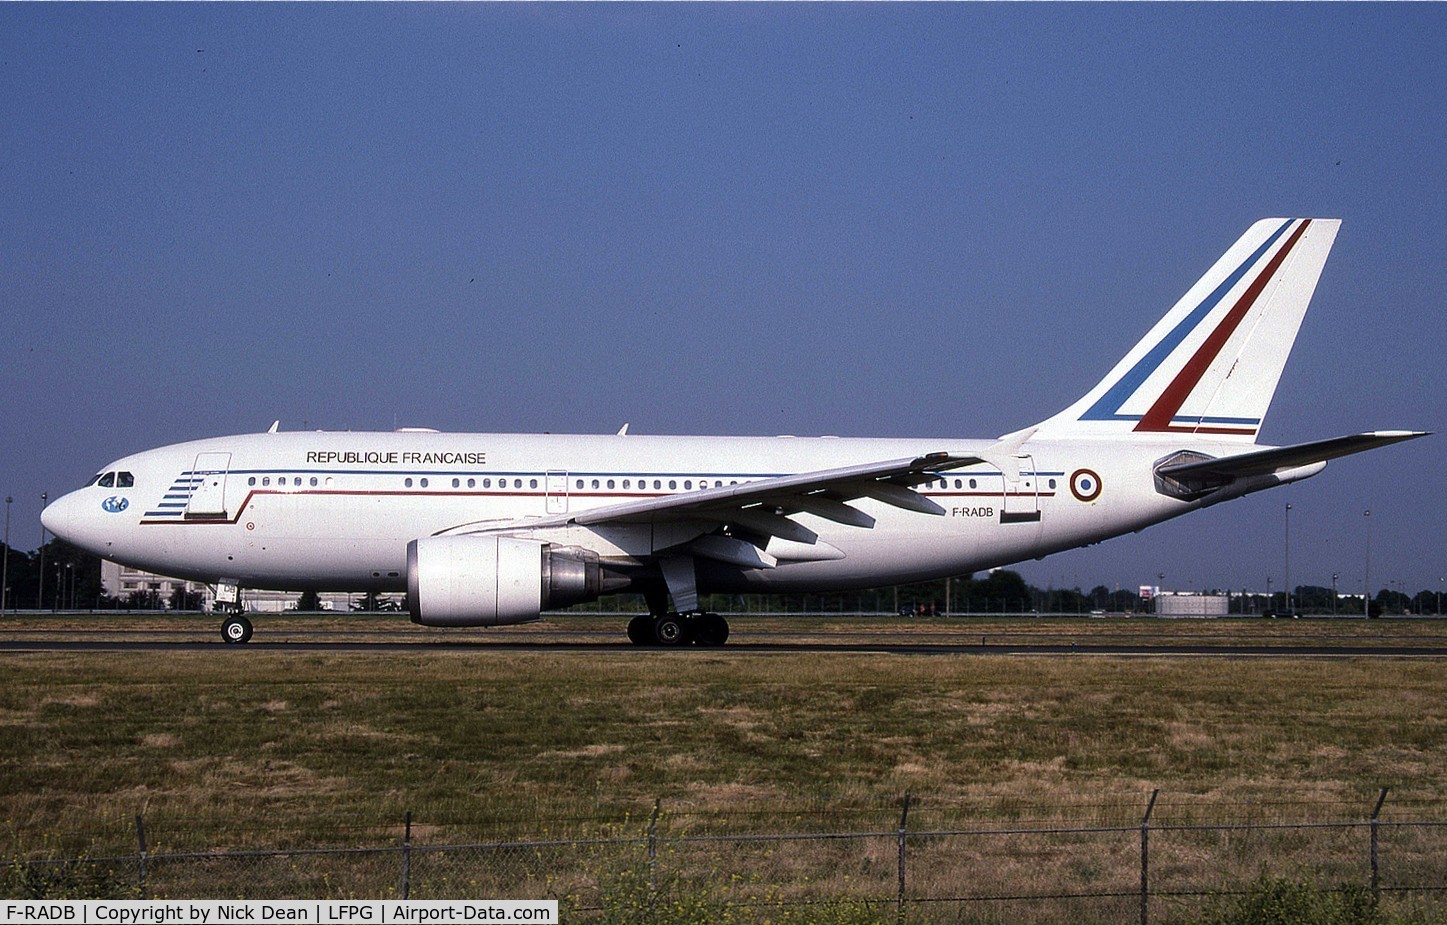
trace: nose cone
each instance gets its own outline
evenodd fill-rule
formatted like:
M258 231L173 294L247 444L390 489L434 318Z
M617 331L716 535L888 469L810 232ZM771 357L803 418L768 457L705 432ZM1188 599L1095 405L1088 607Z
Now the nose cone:
M74 495L66 495L52 501L41 511L41 519L43 527L52 534L63 539L69 539L69 532L68 527L71 517L66 515L62 509L70 507L67 503Z
M92 491L83 490L70 493L50 503L41 513L42 524L46 530L63 540L95 554L104 555L107 545L103 517L106 512L101 506L105 501L104 496Z

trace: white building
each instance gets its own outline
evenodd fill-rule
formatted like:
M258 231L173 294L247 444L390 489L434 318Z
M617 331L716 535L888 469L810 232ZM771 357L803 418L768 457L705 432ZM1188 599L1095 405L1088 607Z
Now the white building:
M1155 614L1162 617L1197 618L1218 617L1227 616L1229 612L1229 596L1224 594L1207 594L1192 592L1157 591L1153 596Z
M101 560L101 583L106 594L124 600L136 592L152 591L158 593L163 607L170 609L173 593L178 589L201 594L201 610L211 610L214 599L214 587L201 582L193 582L133 569L108 560ZM242 599L246 610L260 612L278 612L295 607L301 595L297 592L262 591L246 589L242 593ZM361 602L362 594L324 593L318 597L322 610L350 611L353 600Z

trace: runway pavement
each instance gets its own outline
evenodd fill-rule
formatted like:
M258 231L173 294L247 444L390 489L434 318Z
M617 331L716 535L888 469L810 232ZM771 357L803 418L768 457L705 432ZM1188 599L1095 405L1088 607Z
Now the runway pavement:
M1447 658L1447 640L1434 633L1422 639L1395 637L1376 640L1323 632L1319 638L1286 635L1216 633L1185 635L1169 631L1113 635L1107 632L993 633L946 631L879 630L877 626L821 631L758 631L736 628L727 645L720 649L638 647L627 643L622 628L534 627L524 634L502 630L436 632L411 628L305 629L284 627L268 630L263 624L249 644L233 645L197 628L47 627L0 627L0 652L226 652L230 658L260 652L331 653L570 653L666 655L700 652L745 655L788 653L871 653L927 656L1180 657Z

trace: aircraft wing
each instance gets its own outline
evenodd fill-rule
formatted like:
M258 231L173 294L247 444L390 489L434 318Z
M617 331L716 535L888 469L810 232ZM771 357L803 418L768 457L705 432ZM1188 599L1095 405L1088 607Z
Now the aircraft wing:
M1271 474L1280 470L1300 467L1427 435L1427 432L1400 431L1381 431L1340 437L1216 458L1190 461L1163 466L1157 471L1162 475L1179 480L1183 479L1225 481L1239 477Z
M734 525L742 531L762 538L771 536L807 544L816 543L818 535L790 517L805 512L842 524L871 528L875 519L847 502L866 498L920 513L943 515L944 509L911 488L938 477L938 473L986 461L980 456L935 452L919 456L760 479L744 483L635 500L583 510L574 513L502 523L490 522L458 526L444 532L456 533L563 527L691 521Z
M572 516L568 522L584 525L624 522L652 522L674 518L728 519L740 512L772 513L786 517L790 513L809 512L836 522L872 528L874 520L846 502L866 497L919 513L944 514L944 509L910 488L935 478L939 472L981 462L981 458L938 452L912 458L879 462L763 479L740 484L593 508Z

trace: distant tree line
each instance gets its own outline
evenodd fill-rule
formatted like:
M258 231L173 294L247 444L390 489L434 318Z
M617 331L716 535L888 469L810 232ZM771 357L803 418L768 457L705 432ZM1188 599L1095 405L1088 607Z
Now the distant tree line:
M149 609L198 610L203 605L203 595L178 588L167 597L153 589L136 589L119 596L107 594L101 582L101 559L60 539L52 539L34 552L10 548L5 574L8 579L4 602L7 610L36 610ZM4 554L4 546L0 543L0 555Z
M704 595L700 599L701 608L728 612L859 613L898 613L916 615L1015 613L1082 615L1094 612L1138 614L1153 612L1152 604L1134 591L1097 585L1090 590L1033 587L1017 572L1000 568L981 577L968 576L851 592L729 595ZM31 553L13 548L9 551L7 609L148 609L199 610L203 595L178 588L165 599L159 591L139 588L120 596L109 596L101 585L100 558L56 538ZM1359 615L1361 596L1338 599L1330 587L1299 585L1293 589L1289 607L1285 591L1266 594L1214 590L1206 593L1230 593L1229 613L1244 615L1297 613ZM1380 589L1371 602L1372 615L1441 614L1443 594L1441 589L1425 589L1413 595L1391 589ZM574 609L642 610L638 595L620 595ZM311 611L320 607L315 591L303 594L297 609ZM374 610L382 606L375 592L364 601Z

